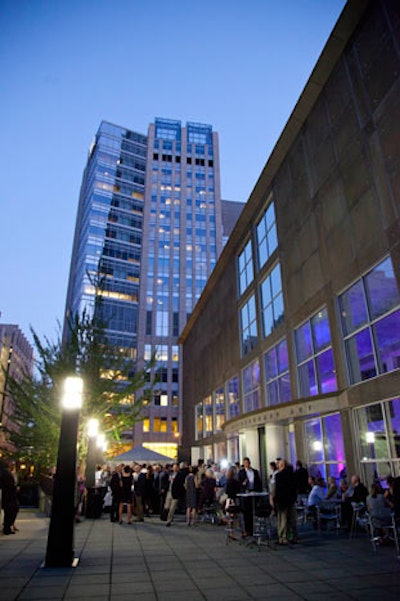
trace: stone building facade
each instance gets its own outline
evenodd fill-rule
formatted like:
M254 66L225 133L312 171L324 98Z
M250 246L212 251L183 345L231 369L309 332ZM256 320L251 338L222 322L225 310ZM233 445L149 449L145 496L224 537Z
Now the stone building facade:
M400 10L395 0L349 0L345 7L273 151L268 160L180 340L183 347L183 396L185 404L182 453L193 461L200 458L240 460L247 454L267 478L268 462L279 456L304 460L312 473L337 476L358 472L367 483L391 473L400 476Z

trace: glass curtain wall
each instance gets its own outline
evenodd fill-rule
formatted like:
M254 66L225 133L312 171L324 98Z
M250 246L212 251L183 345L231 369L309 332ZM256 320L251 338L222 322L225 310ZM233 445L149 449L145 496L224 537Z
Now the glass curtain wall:
M365 406L354 411L355 421L361 466L365 482L369 484L378 480L386 488L386 475L400 476L400 397L393 399Z
M350 385L399 368L400 364L400 296L391 258L387 258L356 282L339 297L339 305Z
M338 479L344 475L346 467L342 428L340 414L337 413L323 417L318 417L304 422L304 429L307 453L307 464L310 475L317 477L322 477L326 480L327 476L332 476Z

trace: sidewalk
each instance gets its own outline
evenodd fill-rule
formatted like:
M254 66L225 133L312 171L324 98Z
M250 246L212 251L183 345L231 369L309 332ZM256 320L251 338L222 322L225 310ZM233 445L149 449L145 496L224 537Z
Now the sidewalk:
M47 568L41 567L45 555L49 520L33 511L23 510L18 517L19 532L13 536L0 536L0 601L47 600L67 600L126 601L134 599L142 601L248 601L257 599L280 600L364 600L398 600L400 596L400 561L396 557L394 547L381 547L374 555L366 534L360 534L351 542L345 534L324 533L320 535L311 530L300 531L301 542L293 547L259 548L235 542L226 545L225 528L206 524L188 528L180 515L170 529L155 516L133 526L111 523L106 515L98 520L86 520L75 527L75 553L80 559L78 567L69 569Z

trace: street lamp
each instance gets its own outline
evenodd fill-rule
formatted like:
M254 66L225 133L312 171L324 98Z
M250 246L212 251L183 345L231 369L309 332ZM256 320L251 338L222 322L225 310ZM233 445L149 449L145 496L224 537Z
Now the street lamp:
M77 438L80 410L82 402L83 382L80 377L69 377L65 379L62 401L63 406L61 425L56 472L54 479L53 497L45 563L45 567L73 567L77 562L74 558L73 540L75 512L76 467L77 451Z

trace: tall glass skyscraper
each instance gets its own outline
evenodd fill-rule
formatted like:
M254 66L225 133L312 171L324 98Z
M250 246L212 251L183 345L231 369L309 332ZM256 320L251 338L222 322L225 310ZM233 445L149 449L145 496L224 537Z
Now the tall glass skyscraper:
M133 434L134 445L141 443L169 456L175 456L180 438L184 400L181 398L178 337L201 293L222 249L223 233L220 185L218 136L209 125L194 123L183 125L177 120L157 119L149 127L147 136L102 121L90 150L81 188L66 305L66 316L93 306L95 291L91 276L98 272L103 279L103 313L106 319L109 343L129 350L133 372L156 352L157 385L144 411L144 419L136 425Z

